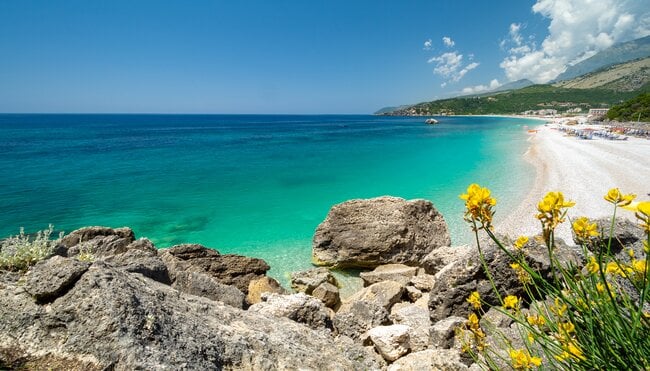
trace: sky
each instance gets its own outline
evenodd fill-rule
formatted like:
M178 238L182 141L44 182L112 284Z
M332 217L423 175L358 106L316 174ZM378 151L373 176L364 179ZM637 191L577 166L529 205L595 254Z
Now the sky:
M0 0L0 113L92 113L365 114L386 106L417 103L454 95L486 91L525 77L539 84L551 80L567 67L616 43L650 35L650 0L513 0L507 1L443 0L432 1L268 0L249 1L83 0Z

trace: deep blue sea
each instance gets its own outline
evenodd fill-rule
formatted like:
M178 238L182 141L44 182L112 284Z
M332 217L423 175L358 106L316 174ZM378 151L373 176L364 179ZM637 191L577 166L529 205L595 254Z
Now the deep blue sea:
M431 200L447 219L455 245L469 241L469 229L462 219L463 203L458 197L472 181L489 186L499 201L497 217L517 204L533 181L534 169L521 158L527 147L526 127L538 123L519 119L484 117L440 117L439 125L425 125L424 118L386 117L355 115L4 115L0 116L0 236L16 234L23 225L28 232L46 228L49 222L58 230L70 231L87 225L131 226L139 237L149 237L159 248L187 242L200 243L226 253L236 253L264 258L272 267L271 274L283 281L288 272L310 267L312 233L333 204L350 199L390 195Z

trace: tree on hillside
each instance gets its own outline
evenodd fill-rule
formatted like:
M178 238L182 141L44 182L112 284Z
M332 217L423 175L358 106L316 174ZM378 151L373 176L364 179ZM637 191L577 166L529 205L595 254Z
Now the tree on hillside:
M634 98L633 98L613 107L608 111L607 116L610 120L625 121L636 121L638 120L646 122L650 122L650 93L643 93Z

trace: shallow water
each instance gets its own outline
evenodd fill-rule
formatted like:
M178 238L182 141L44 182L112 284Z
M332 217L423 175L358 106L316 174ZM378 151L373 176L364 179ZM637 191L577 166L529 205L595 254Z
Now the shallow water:
M489 186L499 201L497 216L516 205L533 181L534 169L521 158L527 147L525 126L537 123L518 119L487 117L441 117L439 125L425 125L422 118L327 115L0 115L0 236L15 234L22 225L30 232L54 224L57 230L69 231L86 225L131 226L138 237L147 236L160 248L186 242L200 243L226 253L237 253L264 258L272 267L271 274L284 281L288 272L310 267L312 233L333 204L349 199L390 195L431 200L447 219L454 244L466 243L470 238L468 226L462 221L463 203L458 197L472 181Z

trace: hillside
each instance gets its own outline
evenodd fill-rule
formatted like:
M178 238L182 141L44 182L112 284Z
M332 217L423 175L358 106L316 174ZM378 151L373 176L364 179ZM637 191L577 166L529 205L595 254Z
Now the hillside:
M622 91L632 91L640 89L645 84L650 82L650 56L642 59L623 63L608 67L568 80L558 82L552 85L559 87L580 89L597 88L601 88Z
M622 43L617 44L611 47L601 51L589 58L572 66L569 66L564 73L560 74L554 81L554 82L572 79L579 76L616 64L622 63L636 59L643 58L650 56L650 35L642 38Z
M625 121L637 121L650 122L650 93L645 93L613 107L609 110L607 115L610 120Z
M496 93L488 96L472 97L461 97L417 104L404 109L394 111L386 114L400 116L418 115L471 114L500 114L519 113L532 110L542 110L551 109L563 112L579 108L583 111L591 108L606 107L623 102L637 95L639 91L650 92L650 84L646 84L637 92L616 91L598 88L592 89L575 89L545 85L535 85L520 89L503 93Z

